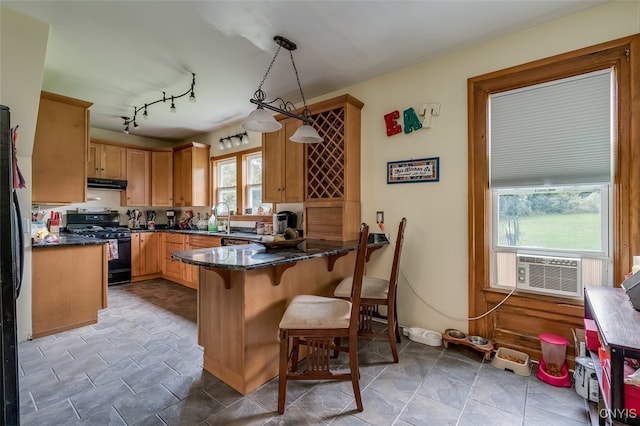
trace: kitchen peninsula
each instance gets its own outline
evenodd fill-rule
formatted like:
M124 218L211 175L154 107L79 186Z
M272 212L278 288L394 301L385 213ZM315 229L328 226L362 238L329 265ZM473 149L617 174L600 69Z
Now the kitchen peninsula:
M278 325L288 303L297 294L310 294L331 296L335 287L345 277L353 274L357 245L357 241L332 241L308 239L295 247L270 250L258 243L175 252L171 255L182 262L199 266L198 313L198 342L204 349L203 365L205 369L244 395L248 394L277 375L279 350ZM390 243L383 234L371 234L369 239L367 259L374 250Z
M98 311L107 307L107 257L106 240L61 233L55 241L33 241L32 296L32 338L38 338L90 324L95 324L98 320Z

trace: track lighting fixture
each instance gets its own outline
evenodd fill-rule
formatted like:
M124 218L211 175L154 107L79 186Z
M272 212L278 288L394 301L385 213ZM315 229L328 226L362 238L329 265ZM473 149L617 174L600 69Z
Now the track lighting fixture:
M192 81L189 89L185 92L179 95L166 96L166 92L163 91L163 97L152 102L146 103L141 107L134 106L134 113L132 117L124 116L120 117L124 120L123 126L124 125L123 133L129 134L129 125L132 124L134 128L140 127L139 126L136 121L138 113L142 113L143 118L148 119L149 116L148 111L148 107L157 103L171 101L169 112L175 113L176 111L175 100L179 99L189 94L189 102L195 102L196 100L194 88L195 88L195 73L192 73Z
M222 150L231 148L233 146L237 147L241 145L245 145L249 143L248 133L246 132L236 134L219 139L219 149Z
M282 126L265 108L284 115L300 120L304 123L290 138L291 141L302 143L316 143L324 141L318 133L311 125L311 113L307 107L306 102L293 56L292 52L297 49L297 45L284 37L275 35L274 40L278 47L274 56L258 88L255 92L250 102L257 105L257 109L253 111L241 125L244 130L260 132L271 132L279 130ZM301 114L296 114L294 104L279 97L271 101L265 101L266 95L262 87L282 47L288 50L304 107Z

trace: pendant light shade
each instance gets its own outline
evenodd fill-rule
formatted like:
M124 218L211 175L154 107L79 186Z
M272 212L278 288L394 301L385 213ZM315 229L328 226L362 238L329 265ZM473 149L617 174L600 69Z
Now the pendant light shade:
M291 141L301 143L318 143L323 142L323 139L318 133L311 125L305 124L297 129L293 135L290 138Z
M282 36L275 36L274 40L278 47L275 54L250 102L259 106L240 126L245 130L259 132L272 132L281 129L282 125L276 121L273 117L264 110L265 108L280 114L300 120L305 124L301 126L289 140L300 143L316 143L324 141L319 135L311 126L310 116L311 114L307 107L306 102L295 63L293 59L293 51L297 49L296 44ZM282 48L288 51L304 107L301 115L296 113L294 104L279 97L271 101L266 101L266 95L262 87L279 53Z
M258 107L257 109L250 113L246 120L241 124L241 128L248 131L261 132L271 132L279 130L282 126L273 116L273 115L261 107Z

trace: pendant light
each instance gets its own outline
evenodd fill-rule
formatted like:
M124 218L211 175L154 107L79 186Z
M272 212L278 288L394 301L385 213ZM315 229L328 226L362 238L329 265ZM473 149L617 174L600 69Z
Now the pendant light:
M279 130L282 126L266 109L300 120L304 123L290 138L291 141L301 143L317 143L324 140L312 126L310 118L311 114L307 106L292 52L297 49L296 44L281 36L275 36L274 40L278 46L275 54L258 88L255 92L250 102L258 106L247 118L241 125L244 130L260 132L271 132ZM266 95L262 89L262 87L280 51L283 47L289 51L292 65L295 73L297 82L304 107L301 114L296 114L294 104L279 97L271 101L265 101Z

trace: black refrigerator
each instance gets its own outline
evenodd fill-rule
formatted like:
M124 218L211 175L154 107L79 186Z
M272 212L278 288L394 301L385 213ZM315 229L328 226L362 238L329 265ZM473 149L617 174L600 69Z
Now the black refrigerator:
M0 288L0 321L1 341L0 349L2 362L0 366L0 371L2 379L0 390L1 405L0 424L5 425L19 425L18 357L17 352L16 301L19 294L24 264L24 249L20 210L16 190L15 177L19 174L14 153L14 139L10 125L10 111L8 107L0 105Z

